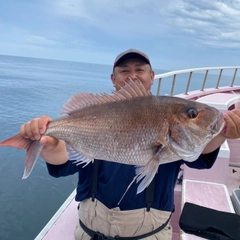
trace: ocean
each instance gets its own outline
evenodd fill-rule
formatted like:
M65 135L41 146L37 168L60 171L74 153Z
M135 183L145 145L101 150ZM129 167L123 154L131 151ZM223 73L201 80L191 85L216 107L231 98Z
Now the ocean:
M0 55L0 141L18 133L21 125L34 118L44 115L48 115L54 119L60 117L61 106L73 95L80 92L89 92L96 93L105 92L109 93L113 87L110 77L112 69L111 65L96 64L77 62L71 62L43 59L7 56ZM47 171L45 162L41 159L37 161L36 165L31 174L26 180L21 180L23 173L25 162L25 151L7 147L0 147L0 240L33 240L77 185L77 175L70 176L56 179L50 176ZM170 79L163 87L163 94L168 94L167 92L171 85ZM184 91L182 82L176 88L178 93ZM152 89L153 93L156 93L157 87L157 80ZM164 72L164 70L158 69L154 69L156 74ZM203 80L203 73L195 76ZM200 86L201 81L196 81L196 84ZM218 76L214 76L214 83ZM188 78L184 77L184 82Z

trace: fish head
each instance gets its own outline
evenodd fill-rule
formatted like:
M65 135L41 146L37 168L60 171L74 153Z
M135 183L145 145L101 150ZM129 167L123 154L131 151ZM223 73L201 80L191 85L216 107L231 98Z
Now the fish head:
M188 161L192 161L196 160L203 150L208 143L217 135L221 132L224 127L225 122L224 121L223 115L220 111L215 108L199 102L182 99L178 99L176 106L171 119L169 127L169 134L168 138L169 144L174 153L184 160Z

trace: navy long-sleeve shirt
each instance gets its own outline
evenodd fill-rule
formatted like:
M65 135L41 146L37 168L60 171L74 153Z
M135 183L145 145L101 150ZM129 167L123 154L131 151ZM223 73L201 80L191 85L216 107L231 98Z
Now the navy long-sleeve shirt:
M146 207L145 198L145 191L144 191L136 195L138 185L136 182L131 186L119 205L117 205L120 199L128 186L135 176L135 166L122 164L100 160L99 163L98 191L96 197L100 201L110 209L118 206L122 210L131 210ZM174 189L179 171L181 165L185 163L188 167L199 169L208 169L212 167L217 157L220 148L211 153L202 155L194 162L188 162L181 160L174 162L160 165L157 173L155 177L155 185L154 200L151 206L153 208L165 211L172 211L174 207ZM90 188L93 172L93 164L91 163L83 168L82 165L77 166L72 161L68 161L64 164L60 165L52 165L47 163L49 174L55 177L67 176L78 172L79 177L77 186L76 201L80 201L91 197Z

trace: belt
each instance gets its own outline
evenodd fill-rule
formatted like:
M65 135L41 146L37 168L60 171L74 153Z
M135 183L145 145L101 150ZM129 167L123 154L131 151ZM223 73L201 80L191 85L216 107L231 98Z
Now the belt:
M79 218L79 221L80 225L84 231L85 232L91 237L91 240L135 240L142 239L155 234L160 231L166 227L171 217L171 213L170 216L167 221L158 228L148 233L137 236L131 237L122 237L116 236L114 237L106 236L103 234L99 232L96 232L90 229L85 225L83 223Z

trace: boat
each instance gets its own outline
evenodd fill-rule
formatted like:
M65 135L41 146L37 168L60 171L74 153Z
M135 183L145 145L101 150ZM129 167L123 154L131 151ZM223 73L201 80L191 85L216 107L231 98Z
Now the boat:
M233 213L240 214L240 157L239 153L240 139L229 140L228 138L221 146L217 161L211 169L207 170L200 170L188 168L187 166L183 165L178 178L174 191L175 205L175 211L172 216L171 221L173 229L173 240L197 240L204 239L193 235L187 234L182 231L179 226L179 219L185 202L191 202L205 207L209 207L218 210ZM169 95L205 103L218 109L223 113L229 110L240 106L240 73L238 76L239 66L225 66L221 67L214 67L187 69L168 72L155 75L155 81L158 81L157 88L157 95ZM75 200L75 189L63 204L38 235L36 236L35 240L66 239L70 240L74 239L73 235L78 219L77 208L78 204ZM164 87L166 83L170 88L168 93ZM191 87L198 85L198 88L191 89Z

